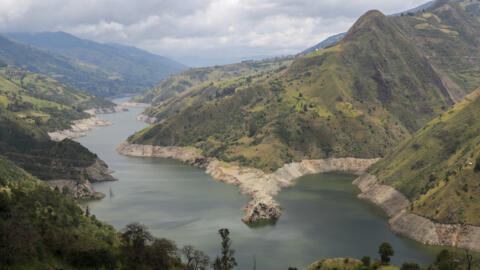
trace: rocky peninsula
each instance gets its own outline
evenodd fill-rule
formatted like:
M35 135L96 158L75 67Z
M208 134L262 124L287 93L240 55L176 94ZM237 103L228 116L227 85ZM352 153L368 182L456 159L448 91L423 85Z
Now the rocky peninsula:
M248 224L253 224L266 221L271 221L279 218L281 214L281 207L274 198L282 189L293 185L293 180L304 175L329 172L334 171L348 171L360 174L379 159L336 158L319 160L304 160L300 162L287 164L273 173L268 174L258 169L236 166L220 161L215 158L210 158L204 157L198 149L172 146L167 147L146 145L138 145L125 142L116 148L118 153L126 156L147 157L154 157L169 158L179 160L186 164L192 165L206 170L214 179L238 186L243 194L250 196L251 200L243 209L245 213L242 221Z
M117 179L111 175L113 171L109 169L107 164L99 158L96 158L93 164L85 168L75 168L83 172L82 173L87 179L58 179L47 181L48 184L53 188L57 188L76 199L100 199L106 196L102 193L94 190L91 184L93 182L112 181L116 181ZM95 116L97 114L104 114L122 112L128 109L122 105L116 105L118 106L103 108L95 108L84 111L92 117L74 121L69 129L47 133L53 141L61 141L67 138L71 139L86 136L86 132L97 126L104 126L113 125L109 121L100 119Z

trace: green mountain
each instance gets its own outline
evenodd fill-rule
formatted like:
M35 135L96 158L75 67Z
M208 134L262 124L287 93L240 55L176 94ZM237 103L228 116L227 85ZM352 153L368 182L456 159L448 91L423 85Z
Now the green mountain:
M223 84L231 88L227 91L217 89L205 102L189 103L188 98L200 92L185 95L187 107L142 131L129 138L130 143L161 145L193 146L201 149L208 156L214 156L222 160L272 171L286 163L307 158L348 157L372 158L384 155L395 145L423 126L427 122L453 104L443 83L428 61L392 20L377 11L371 11L360 18L338 45L297 58L289 67L255 79L254 83L234 84L241 82L213 82L213 88Z
M465 223L480 226L480 185L480 89L468 96L461 102L430 122L410 139L402 143L391 153L371 168L370 172L378 176L381 182L394 187L407 196L413 203L411 208L412 212L442 223Z
M457 3L453 1L438 1L424 12L392 18L392 19L422 52L442 78L445 84L449 86L450 94L455 101L459 101L467 93L474 91L480 84L480 36L478 32L480 25L479 17L475 17L463 9L472 5L480 6L480 2L467 0Z
M142 96L137 98L138 101L149 101L151 96L155 97L150 101L155 104L147 109L144 114L159 119L164 119L188 107L203 104L204 102L234 94L235 89L251 85L260 80L267 78L276 71L280 71L286 69L292 62L294 58L288 57L258 61L256 62L252 61L239 63L226 66L212 67L193 69L165 80Z
M0 155L0 265L6 269L54 269L64 265L73 264L80 259L84 259L88 264L87 252L95 251L103 255L103 260L107 263L113 256L112 250L120 242L113 227L90 217L85 217L76 202L56 191L51 190L48 186Z
M22 42L48 51L57 53L68 58L76 60L106 72L109 76L110 81L115 82L110 88L108 94L113 94L127 91L134 92L141 92L150 88L163 79L181 71L188 67L165 57L160 56L132 47L115 44L102 44L92 41L78 38L65 32L41 32L39 33L11 33L5 34L9 37ZM117 90L113 87L121 86L122 90ZM80 87L77 87L83 90L87 90Z
M205 84L207 85L211 82L221 81L222 80L256 75L274 70L279 68L283 68L289 65L293 59L293 57L285 57L281 58L276 58L258 61L244 61L240 63L220 66L197 68L190 69L162 81L154 87L150 89L143 94L135 98L135 101L153 104L158 104L168 99L179 95L195 87L199 87Z
M20 67L31 72L45 75L84 91L102 96L108 96L126 93L139 92L144 90L158 82L173 72L166 74L162 77L150 79L150 84L144 84L145 78L139 77L134 79L125 77L117 71L107 68L113 66L117 63L123 62L127 62L126 66L134 65L126 60L122 62L119 57L107 57L107 55L93 50L78 50L77 55L95 55L100 60L104 60L98 66L71 56L66 56L61 53L38 48L0 35L0 59L8 64ZM115 49L120 52L128 49Z
M89 117L90 116L82 111L90 108L107 107L114 107L113 103L104 99L90 95L42 75L29 72L13 66L1 65L0 70L0 106L16 115L16 117L21 118L27 122L34 124L48 131L52 131L60 129L66 129L70 127L71 121Z
M97 156L79 144L70 140L65 140L61 142L52 142L46 132L61 129L69 129L71 121L91 117L82 110L97 107L109 107L115 104L103 99L89 95L45 76L31 73L21 69L3 64L0 68L0 153L30 173L44 180L57 179L90 179L85 169L97 163Z

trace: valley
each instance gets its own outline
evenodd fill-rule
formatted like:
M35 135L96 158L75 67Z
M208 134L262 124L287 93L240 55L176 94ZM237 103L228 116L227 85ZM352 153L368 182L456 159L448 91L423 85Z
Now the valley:
M24 27L9 27L9 20L0 20L0 28L10 30L0 33L0 269L93 269L230 270L234 269L413 270L480 270L480 0L435 0L398 12L394 9L369 9L335 36L331 28L322 42L303 42L303 49L290 50L309 27L298 30L274 28L275 36L249 34L234 41L228 38L242 30L225 24L220 38L204 39L196 34L212 35L213 20L235 21L205 13L208 23L195 25L195 30L185 30L195 15L176 25L160 23L174 18L166 15L173 6L162 2L167 13L128 23L112 12L109 23L101 18L99 25L77 24L70 35L62 25L43 32L24 32ZM229 43L230 58L238 57L236 43L255 48L270 46L275 55L223 65L190 67L142 48L158 52L172 51L179 60L193 53L184 48L201 41L191 62L207 57L201 53ZM293 39L283 44L270 44L284 34ZM182 29L171 36L153 37L155 31L172 34L175 29ZM239 7L233 16L250 13ZM251 7L252 11L264 10L262 5ZM289 7L282 12L297 12ZM272 17L272 23L283 19ZM301 10L305 3L294 6ZM212 5L222 10L229 7Z
M241 222L242 208L249 200L248 196L241 194L239 189L232 185L223 183L213 178L202 170L170 159L143 157L131 157L120 155L114 149L133 131L142 129L147 124L135 121L135 116L144 110L130 107L128 112L98 116L114 125L96 129L76 140L96 153L109 164L119 181L92 184L95 189L108 195L104 200L84 202L97 217L120 229L130 222L140 220L151 228L152 232L160 237L167 236L179 245L191 244L213 256L216 252L217 244L215 233L218 228L226 227L231 230L237 260L242 268L251 268L253 255L256 255L257 267L263 269L277 269L289 264L302 269L320 257L332 257L343 256L360 257L364 255L375 256L377 246L383 241L391 242L398 254L394 261L399 264L407 259L422 264L429 263L440 248L424 246L390 232L385 215L375 206L356 197L359 191L351 182L355 179L355 175L340 173L310 175L294 181L295 185L284 189L275 197L282 206L283 213L276 223L268 226L250 227ZM353 227L347 224L357 224Z

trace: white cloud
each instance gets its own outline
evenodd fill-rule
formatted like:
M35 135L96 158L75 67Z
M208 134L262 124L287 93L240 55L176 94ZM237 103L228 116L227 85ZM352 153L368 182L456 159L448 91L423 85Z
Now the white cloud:
M190 64L206 63L206 59L213 59L207 63L226 62L250 56L262 56L295 53L315 44L330 35L346 31L360 15L370 9L378 9L388 14L397 12L420 5L427 0L283 0L154 0L41 0L0 0L0 31L6 32L21 31L49 31L62 30L78 36L103 42L116 42L140 47L162 55L170 56Z

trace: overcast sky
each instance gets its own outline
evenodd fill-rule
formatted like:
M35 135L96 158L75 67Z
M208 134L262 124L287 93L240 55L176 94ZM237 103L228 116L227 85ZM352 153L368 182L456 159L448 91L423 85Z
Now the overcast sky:
M428 0L0 0L0 32L10 32L65 31L80 37L103 42L113 42L135 46L162 55L167 56L191 66L222 64L247 59L297 53L319 42L330 35L346 31L363 13L370 9L377 9L387 14L395 13L415 7Z

